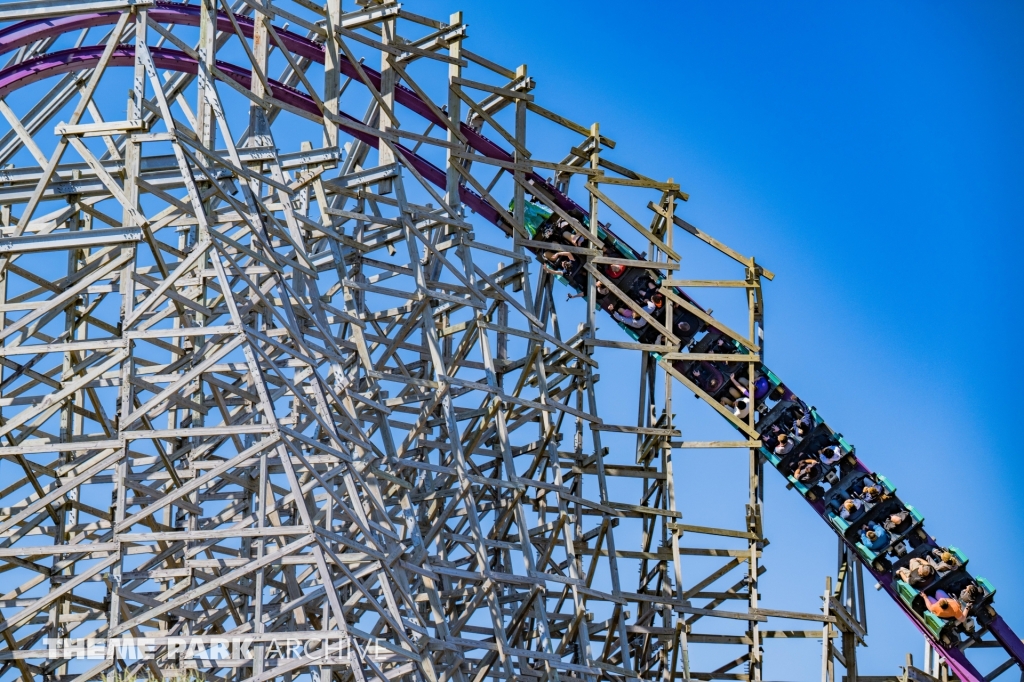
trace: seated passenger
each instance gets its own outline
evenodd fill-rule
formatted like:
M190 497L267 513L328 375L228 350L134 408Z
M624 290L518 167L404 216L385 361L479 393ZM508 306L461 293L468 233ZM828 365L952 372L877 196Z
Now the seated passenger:
M603 297L609 295L609 291L602 283L598 282L596 284L596 292L599 297ZM567 301L576 298L583 298L587 295L585 290L574 294L567 295Z
M910 561L908 567L899 568L896 572L896 577L901 580L907 583L912 587L919 590L933 581L936 576L936 571L926 560L914 556Z
M603 269L605 274L612 279L616 279L622 276L626 271L626 266L619 264L604 264ZM604 256L608 258L621 258L621 255L611 247L606 246L604 252Z
M719 380L715 373L706 367L696 365L690 370L690 374L692 381L706 391L713 392L717 390L720 385ZM727 406L731 407L731 403Z
M547 263L556 263L562 255L569 255L568 252L560 251L559 252L553 251L543 251L541 254L542 264Z
M653 280L644 278L636 281L634 293L637 299L644 300L648 300L657 292L658 286Z
M810 459L804 459L798 463L794 470L793 475L796 479L802 483L809 483L815 480L820 475L820 465L816 460Z
M911 517L909 511L903 510L891 514L883 520L882 525L885 530L894 534L900 534L909 528Z
M985 597L985 593L984 589L974 582L970 582L960 593L959 598L963 605L965 612L969 612L977 603Z
M544 251L543 256L542 267L545 271L555 275L568 276L575 262L575 258L571 253L563 251L559 252L549 251Z
M778 435L778 443L774 449L774 454L781 456L789 454L792 450L794 446L794 440L784 433Z
M803 405L802 401L786 386L784 384L780 384L777 388L779 395L778 401L789 401Z
M587 239L584 235L577 233L566 225L566 229L563 230L562 237L565 242L573 246L580 247L585 246Z
M734 403L733 413L741 420L746 419L749 414L750 406L750 402L748 398L745 397L737 399Z
M880 486L867 483L863 488L859 495L862 500L867 503L873 504L887 497Z
M731 352L732 346L728 344L724 338L718 338L709 350L708 353L725 353L727 354Z
M818 457L822 464L826 466L830 466L838 462L842 459L843 455L841 448L837 445L830 446L826 446L818 451Z
M720 403L724 406L730 408L734 415L741 420L746 419L749 414L750 405L749 401L745 396L734 400L724 396L720 399Z
M624 274L626 270L626 266L617 264L611 264L607 265L605 271L607 275L613 279L616 279L620 277Z
M953 570L960 567L961 563L957 557L944 548L934 548L931 552L928 558L930 562L940 574Z
M801 415L796 418L793 424L793 429L799 437L804 437L813 427L813 418L810 410L803 410Z
M729 379L732 386L729 387L729 394L735 399L743 396L747 396L748 391L749 381L745 376L740 376L738 380L734 375L729 375Z
M755 400L760 401L762 400L767 396L771 389L771 385L767 378L759 373L755 375Z
M744 369L729 377L733 385L729 390L734 397L741 395L749 397L749 380ZM756 372L755 377L755 400L760 401L768 392L770 388L769 381L762 375ZM733 377L738 375L738 379Z
M888 545L890 540L889 536L883 528L878 524L873 522L870 524L865 524L860 532L861 542L870 550L876 552L880 551Z
M691 325L684 319L676 323L676 329L680 334L685 335L691 330Z
M632 328L637 329L645 327L648 323L643 319L632 310L625 307L621 307L616 310L614 305L609 305L609 311L614 319Z
M840 508L839 514L840 518L847 520L857 513L863 508L864 504L862 501L856 498L850 498L843 502ZM807 460L812 462L815 460Z
M947 619L954 619L962 623L967 617L957 599L950 597L947 593L942 590L936 590L934 597L930 597L926 594L923 595L927 607L929 611L940 618Z
M549 220L540 229L537 234L541 241L552 241L556 231L556 227L555 223Z

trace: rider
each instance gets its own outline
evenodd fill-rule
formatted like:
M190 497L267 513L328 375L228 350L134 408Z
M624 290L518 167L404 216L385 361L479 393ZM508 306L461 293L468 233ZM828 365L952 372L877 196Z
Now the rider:
M947 593L940 589L935 591L934 597L924 594L923 596L928 610L938 617L945 619L954 619L961 623L966 620L967 615L963 610L960 603L956 598L950 597Z
M905 582L915 589L921 589L931 582L936 576L935 568L925 560L918 557L914 557L910 559L908 567L899 568L896 572L896 577Z
M863 526L860 532L861 542L869 549L875 553L887 546L890 540L889 535L876 521Z
M909 512L905 510L901 510L888 515L882 522L883 528L891 533L898 534L904 532L909 524L910 518Z
M823 465L830 466L838 462L842 459L843 455L841 448L837 445L832 445L821 448L818 452L818 456Z

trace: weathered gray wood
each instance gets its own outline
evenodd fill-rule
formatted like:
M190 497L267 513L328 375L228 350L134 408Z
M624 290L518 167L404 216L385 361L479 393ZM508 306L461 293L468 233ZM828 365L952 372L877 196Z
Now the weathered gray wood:
M86 36L102 42L89 69L50 86L49 103L0 102L11 131L0 138L0 219L0 451L6 478L0 486L0 569L32 574L0 596L0 659L27 678L84 682L111 671L112 661L75 674L65 660L39 669L37 638L71 628L79 636L155 634L159 648L177 631L253 635L256 660L227 663L217 674L234 682L317 673L323 682L404 679L462 682L585 676L651 680L760 678L762 640L810 637L806 631L762 630L760 624L783 612L760 608L757 583L764 547L758 435L753 421L737 422L749 440L705 441L679 427L690 384L662 369L679 360L747 363L748 377L762 357L757 343L745 357L693 353L595 266L617 264L681 278L692 245L710 245L741 261L743 272L710 280L662 279L663 286L714 286L747 296L749 341L763 329L762 267L676 217L676 202L688 199L673 179L657 180L615 162L615 142L544 107L525 66L509 69L465 48L471 34L459 13L443 21L413 14L392 1L357 7L337 0L243 0L234 16L227 0L199 0L193 27L161 22L148 2L8 2L0 18L112 11ZM707 526L674 489L694 448L742 448L751 456L743 528ZM272 661L270 644L324 633L350 638L367 652L377 638L388 655L350 666ZM566 329L562 288L536 264L536 250L569 251L585 265L582 326ZM634 343L597 311L597 284L605 285L668 340ZM563 219L584 247L531 239L524 223L529 195ZM632 352L642 368L638 391L601 382L602 349ZM636 229L641 260L605 256L596 232L599 220ZM689 649L740 645L745 650L712 672L690 672ZM196 72L163 78L153 39L197 62ZM472 213L465 188L479 194L515 235L510 242ZM589 222L569 213L538 175L551 172L559 189L586 200ZM635 216L621 195L661 193L653 209ZM498 159L470 146L473 130L509 151ZM564 148L533 136L537 121L565 133ZM317 61L288 49L309 35L324 48ZM132 75L129 101L111 63L115 50ZM177 669L161 658L144 665L155 676ZM47 53L52 45L41 39L17 58ZM316 133L293 149L292 127ZM672 290L664 313L688 306ZM44 273L29 264L43 254L54 267ZM422 105L397 107L413 94ZM732 334L707 312L701 318Z

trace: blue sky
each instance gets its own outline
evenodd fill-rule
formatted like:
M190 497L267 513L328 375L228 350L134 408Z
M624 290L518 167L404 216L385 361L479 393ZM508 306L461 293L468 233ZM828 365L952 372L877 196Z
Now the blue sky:
M1024 586L1020 582L1024 535L1018 523L1022 475L1014 349L1023 329L1019 286L1024 153L1024 4L1007 2L799 3L652 3L420 0L409 9L438 17L461 8L470 27L467 47L509 65L528 62L538 102L586 124L595 121L619 144L611 158L657 178L673 177L692 198L680 211L687 219L744 253L751 253L779 276L766 287L766 362L856 445L862 459L898 484L902 497L925 513L931 534L966 551L973 570L999 587L996 606L1019 631L1024 631ZM815 611L825 576L835 561L835 539L775 473L768 472L765 605ZM892 605L871 591L869 648L861 653L861 674L893 674L908 650L920 659L921 639ZM820 644L772 644L766 680L816 679Z

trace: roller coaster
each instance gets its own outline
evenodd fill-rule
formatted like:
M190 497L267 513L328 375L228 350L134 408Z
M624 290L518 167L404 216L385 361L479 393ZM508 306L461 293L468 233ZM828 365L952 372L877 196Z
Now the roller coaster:
M343 13L340 2L101 2L21 2L2 8L0 98L10 131L0 140L3 278L0 458L20 473L0 494L0 569L15 577L2 600L1 677L77 681L118 669L163 675L195 666L166 648L170 637L253 636L258 655L252 659L200 657L219 679L260 680L304 674L357 680L608 679L760 679L767 618L807 618L823 624L825 678L836 656L856 680L855 649L867 634L862 610L836 592L821 616L764 610L759 605L761 468L771 465L839 538L849 592L856 559L928 641L951 676L981 682L1024 663L1024 644L995 609L995 586L969 569L966 555L928 534L922 515L762 361L760 279L774 275L677 216L678 184L653 180L606 159L615 142L536 104L525 68L507 69L465 49L461 15L443 22L413 14L396 3L367 3ZM750 452L750 498L742 531L681 524L672 486L671 451L687 447L733 447ZM680 262L677 230L741 263L751 328L741 334L710 315L673 275ZM612 425L597 417L595 348L642 355L641 410L637 425ZM151 660L86 662L43 655L42 639L151 637L159 653ZM687 444L673 425L671 383L701 398L738 431L740 442ZM267 652L279 639L331 634L357 642L349 659L273 659ZM526 120L532 115L580 139L561 162L536 160L526 144ZM587 311L576 335L562 337L552 291L559 281ZM697 644L740 646L739 657L709 672L691 668ZM724 567L686 586L680 566L685 556L728 557ZM740 549L683 548L685 532L744 541ZM609 189L652 193L644 220L613 199ZM1003 648L1007 662L985 675L967 657L975 649ZM603 447L601 436L637 439L630 463ZM285 153L290 127L322 133L322 140ZM639 504L621 502L614 477L642 482ZM598 337L597 310L604 311L629 341ZM464 209L513 240L488 244ZM697 632L707 622L743 624L740 635ZM747 575L723 592L707 589L739 566ZM438 104L419 74L428 67L446 95ZM129 90L125 120L104 120L108 109ZM622 567L633 562L640 575L635 592L623 588ZM658 369L667 386L659 416L653 395ZM645 243L640 251L613 231L613 222ZM462 77L470 63L488 73L489 81ZM718 608L736 598L748 602L746 612ZM367 113L351 114L352 86ZM577 175L586 183L578 201L569 187ZM68 271L51 277L54 258Z

